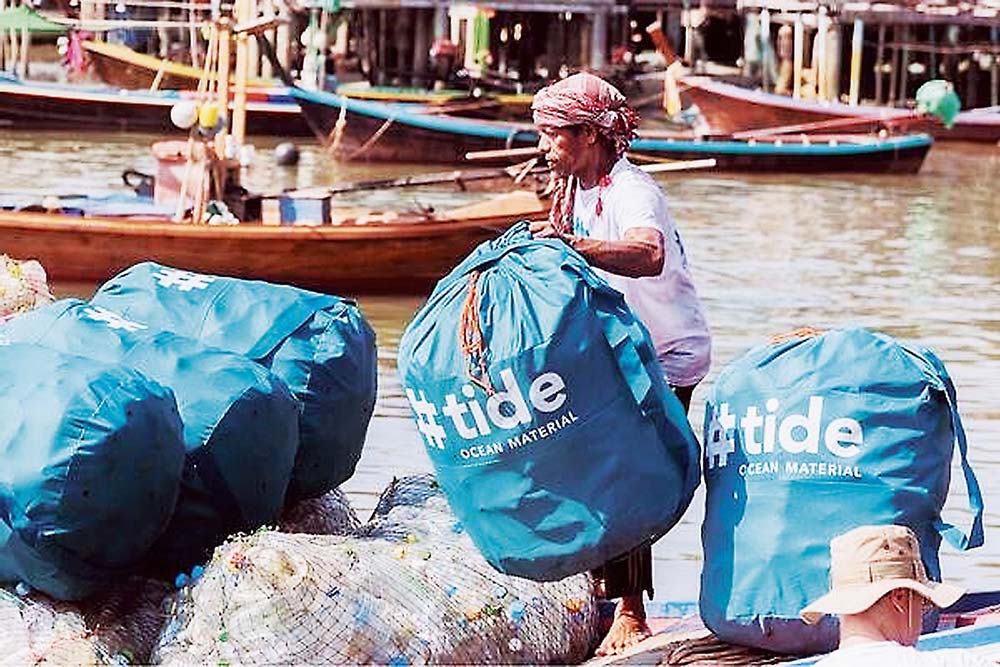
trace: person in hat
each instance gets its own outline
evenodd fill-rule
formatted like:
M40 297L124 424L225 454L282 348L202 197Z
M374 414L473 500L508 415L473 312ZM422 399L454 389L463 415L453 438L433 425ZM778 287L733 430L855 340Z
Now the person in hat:
M964 650L917 651L915 647L922 628L923 612L930 607L949 607L966 592L961 587L929 580L924 568L916 535L908 527L895 525L860 526L833 539L831 545L830 591L804 608L800 614L806 623L816 623L826 614L838 614L840 625L839 648L817 662L817 667L857 667L861 665L953 666L984 667L990 663Z
M681 403L688 408L695 385L706 375L710 362L710 335L688 267L686 252L662 190L651 177L629 161L625 154L640 121L616 87L589 73L578 73L539 91L532 101L533 120L540 133L539 147L556 177L549 219L532 224L532 231L536 237L559 237L581 254L611 286L623 294L626 302L649 331L663 372ZM620 653L649 635L642 599L643 591L653 596L651 546L647 544L617 558L594 572L599 591L606 598L621 598L609 633L597 651L598 656Z

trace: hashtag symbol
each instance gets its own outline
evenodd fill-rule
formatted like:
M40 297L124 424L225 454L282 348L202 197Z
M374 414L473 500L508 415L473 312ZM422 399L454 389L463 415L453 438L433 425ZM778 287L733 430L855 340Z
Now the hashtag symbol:
M133 333L140 330L147 329L147 326L139 323L130 321L115 313L101 307L92 306L84 310L83 314L94 321L106 323L109 328L114 329L122 329Z
M420 391L419 400L411 389L407 389L406 393L417 420L417 428L427 441L428 445L440 449L444 449L445 432L443 428L436 420L437 410L436 406L427 400L424 392Z
M190 291L193 289L204 289L215 280L215 277L176 269L163 269L153 276L161 287L175 287L181 291Z
M735 415L729 413L728 403L722 403L721 411L717 412L713 409L705 445L705 451L707 467L712 468L717 466L721 468L726 466L728 462L728 455L735 452L735 431L736 420Z

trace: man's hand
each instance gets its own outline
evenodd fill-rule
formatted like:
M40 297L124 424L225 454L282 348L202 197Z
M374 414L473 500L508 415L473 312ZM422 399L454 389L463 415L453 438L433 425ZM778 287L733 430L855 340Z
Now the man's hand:
M549 220L541 220L539 221L531 221L529 224L530 231L535 238L561 238L562 236L554 227Z

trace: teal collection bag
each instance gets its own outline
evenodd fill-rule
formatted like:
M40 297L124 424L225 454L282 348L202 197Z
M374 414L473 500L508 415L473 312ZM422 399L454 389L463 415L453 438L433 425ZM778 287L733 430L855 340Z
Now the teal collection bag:
M195 340L153 328L142 322L127 319L115 312L74 299L65 299L18 316L3 329L7 340L39 344L63 352L132 367L174 392L183 424L186 459L180 495L172 519L150 555L152 561L172 573L205 559L229 534L276 522L281 512L298 445L298 406L283 382L261 366L240 355L208 347Z
M622 296L597 276L585 260L560 241L532 239L525 223L519 223L497 240L483 244L443 279L407 328L400 343L398 364L404 388L439 482L454 512L487 560L501 572L538 580L556 580L597 566L663 534L677 522L689 504L700 477L698 445L684 411L663 378L645 328L628 309Z
M283 285L193 273L147 262L132 266L102 286L91 299L91 303L121 313L124 317L199 340L203 344L241 354L267 367L287 384L300 405L299 448L288 492L288 501L320 495L351 478L360 457L376 397L377 361L374 333L353 301Z
M167 525L177 497L184 457L180 418L172 391L133 370L26 344L0 344L0 499L0 582L23 582L57 599L78 600L133 572Z
M722 640L790 653L808 654L832 650L839 640L836 618L827 617L813 627L798 620L801 609L829 590L829 540L855 527L870 524L903 524L915 531L929 578L940 581L939 547L943 538L962 551L983 543L983 505L979 486L967 459L967 443L958 410L955 388L944 366L932 351L904 346L888 336L859 328L824 332L797 332L782 341L752 349L722 371L707 400L704 439L707 498L703 530L704 562L699 610L706 625ZM944 522L940 514L948 494L952 458L956 443L971 511L971 525L964 530Z

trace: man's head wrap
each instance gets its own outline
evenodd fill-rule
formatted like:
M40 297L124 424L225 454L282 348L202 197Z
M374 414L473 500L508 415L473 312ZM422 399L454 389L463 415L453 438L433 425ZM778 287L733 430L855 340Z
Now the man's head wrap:
M539 90L534 96L532 105L533 119L536 126L564 127L589 125L613 144L616 156L622 155L635 135L640 118L628 105L625 96L615 87L597 76L581 72Z

